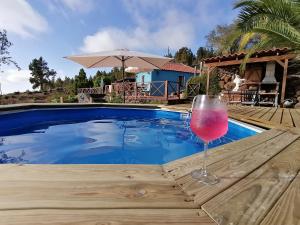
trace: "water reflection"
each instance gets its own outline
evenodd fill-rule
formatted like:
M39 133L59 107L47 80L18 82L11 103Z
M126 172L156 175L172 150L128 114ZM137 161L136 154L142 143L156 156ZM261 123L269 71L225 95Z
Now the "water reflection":
M0 164L14 163L15 164L25 163L28 161L24 159L25 154L26 154L24 150L22 150L20 154L21 155L15 156L9 156L6 152L2 151L0 151Z
M19 128L3 129L0 133L4 137L0 138L0 150L2 159L1 163L50 163L54 164L69 163L105 163L136 164L140 163L147 164L160 164L199 152L203 149L203 143L192 132L189 126L189 122L190 118L188 114L181 115L172 113L172 116L168 116L164 111L159 118L155 117L157 112L147 112L148 116L143 112L132 110L125 115L118 111L111 115L103 115L99 112L94 115L87 110L83 110L74 117L67 120L68 114L56 121L52 118L40 116L40 121L36 123L27 124ZM229 125L231 126L227 135L211 143L211 147L217 146L226 143L254 134L250 132L246 132L236 125Z

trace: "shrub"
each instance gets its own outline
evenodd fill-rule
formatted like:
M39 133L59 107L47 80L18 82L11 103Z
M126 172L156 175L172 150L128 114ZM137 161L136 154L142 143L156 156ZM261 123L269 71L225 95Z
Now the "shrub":
M122 99L121 95L117 95L116 93L113 93L112 92L111 97L109 102L112 103L123 103L123 97Z
M64 102L69 103L73 103L78 102L78 100L76 96L72 95L68 95L65 99L64 97Z
M214 95L216 95L220 93L221 92L221 88L219 85L219 78L217 72L212 72L210 75L210 81L209 90L209 94ZM200 76L192 77L187 81L189 85L190 84L199 84L200 82L200 87L199 94L206 94L207 75L208 74L203 74ZM185 94L187 94L187 90L186 89Z

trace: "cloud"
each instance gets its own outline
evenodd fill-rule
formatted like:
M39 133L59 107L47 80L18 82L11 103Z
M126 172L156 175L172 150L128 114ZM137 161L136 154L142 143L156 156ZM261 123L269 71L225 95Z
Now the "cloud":
M52 12L59 13L65 17L67 19L69 19L69 15L66 10L70 10L77 13L77 12L82 13L87 13L93 10L95 6L95 1L93 0L49 0L45 1L45 3Z
M32 88L32 86L30 82L29 83L30 74L30 70L20 70L20 71L16 69L8 69L2 73L0 73L0 81L1 85L2 93L5 94L17 91L22 91L31 90Z
M191 46L195 40L195 33L194 26L191 22L192 18L188 13L179 10L175 8L171 8L167 9L162 3L159 3L161 10L159 11L164 11L160 17L146 17L146 13L143 9L139 11L137 4L132 8L128 9L128 11L136 25L129 29L113 27L104 27L94 34L86 36L83 41L83 46L79 49L83 52L91 52L123 48L144 50L155 49L153 50L162 49L167 49L168 46L175 49L184 46ZM156 7L157 12L160 7ZM147 6L151 5L148 1ZM141 2L147 2L146 0Z
M92 10L94 6L94 0L61 0L64 5L73 11L86 12L88 12Z
M108 26L100 28L96 33L88 35L83 39L83 43L80 49L83 52L94 52L122 48L126 48L136 50L149 50L153 51L170 48L174 50L184 46L193 47L199 47L199 39L203 40L205 35L218 24L230 23L236 14L231 9L231 4L227 2L226 9L223 7L215 7L221 2L208 0L203 0L199 1L189 0L182 1L178 0L163 1L159 0L123 0L124 8L127 12L129 17L125 19L133 21L133 25L124 28Z
M35 33L39 33L44 32L48 30L48 23L38 12L34 10L28 2L24 0L2 0L0 10L0 29L5 29L9 32L14 33L23 37L33 37Z
M216 25L231 22L234 14L229 13L221 10L216 9L216 1L206 0L197 1L191 0L182 1L178 0L167 1L155 0L148 1L132 0L124 0L123 5L129 16L129 20L135 23L129 27L115 27L109 26L100 28L96 33L88 35L83 39L83 43L80 49L83 52L92 52L116 49L121 48L126 48L134 50L145 50L156 51L169 48L174 50L184 46L193 47L199 44L197 41L205 36ZM227 10L231 11L230 3ZM199 37L199 34L204 36ZM213 8L214 13L211 12Z

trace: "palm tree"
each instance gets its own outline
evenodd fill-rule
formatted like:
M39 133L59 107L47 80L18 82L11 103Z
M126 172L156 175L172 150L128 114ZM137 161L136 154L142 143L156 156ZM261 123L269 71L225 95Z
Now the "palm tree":
M238 17L237 26L243 35L240 41L240 46L243 50L252 38L258 38L261 40L256 44L250 47L248 58L255 51L268 48L277 47L287 47L299 55L300 51L300 0L240 0L235 4L235 8L240 10Z

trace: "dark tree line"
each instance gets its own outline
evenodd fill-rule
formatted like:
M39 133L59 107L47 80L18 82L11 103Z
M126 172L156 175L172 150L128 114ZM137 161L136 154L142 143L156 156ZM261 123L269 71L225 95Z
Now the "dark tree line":
M31 76L29 80L32 84L33 90L38 88L42 91L46 91L50 89L58 88L59 89L64 89L68 93L72 95L76 94L78 88L100 87L102 82L105 86L122 78L122 71L118 68L113 68L110 72L102 71L97 71L95 75L88 77L84 69L80 69L78 73L73 78L69 77L62 78L58 77L56 80L55 78L57 74L54 70L49 68L47 62L42 57L38 57L40 58L33 59L29 66L29 70L31 71Z
M213 57L215 54L212 48L204 47L199 47L195 54L194 54L190 48L186 47L183 47L181 48L175 52L174 57L169 51L165 56L167 57L174 58L176 63L182 63L189 66L198 65L201 61L202 59L206 58Z

